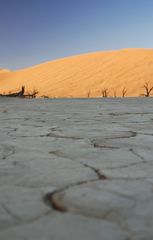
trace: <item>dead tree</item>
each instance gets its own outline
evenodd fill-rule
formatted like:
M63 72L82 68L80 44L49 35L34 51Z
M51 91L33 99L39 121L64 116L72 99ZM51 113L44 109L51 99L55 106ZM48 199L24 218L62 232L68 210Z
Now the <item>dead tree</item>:
M122 97L124 98L126 94L127 91L125 87L122 89Z
M36 97L39 92L35 89L33 90L31 96L32 94L32 98L36 98Z
M28 92L27 93L25 96L27 98L36 98L36 97L39 92L35 89L32 90L34 91Z
M102 97L103 97L107 98L108 96L108 90L106 89L104 89L100 92L102 93Z
M24 99L25 95L24 94L25 90L25 86L22 86L21 91L13 93L11 91L7 94L1 94L0 96L7 97L21 97L22 98L23 97Z
M20 93L19 91L18 97L24 97L25 90L25 86L22 86L21 91Z
M146 82L143 87L144 87L145 91L145 94L144 92L143 96L148 97L149 97L151 92L153 89L153 87L149 87L149 83L147 82Z
M87 93L87 98L90 98L91 94L91 93L90 89Z

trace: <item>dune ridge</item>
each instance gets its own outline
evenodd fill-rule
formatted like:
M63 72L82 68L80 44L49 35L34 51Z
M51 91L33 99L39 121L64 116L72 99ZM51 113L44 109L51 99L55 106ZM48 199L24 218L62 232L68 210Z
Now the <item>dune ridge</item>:
M23 84L29 92L35 88L40 92L38 96L61 97L101 97L103 89L108 89L109 96L122 96L123 87L126 89L126 96L132 97L135 96L139 96L145 92L143 86L147 81L151 87L153 85L153 49L121 49L123 50L108 51L85 54L64 58L49 62L44 63L28 68L15 71L9 71L5 69L0 69L0 93L19 90Z

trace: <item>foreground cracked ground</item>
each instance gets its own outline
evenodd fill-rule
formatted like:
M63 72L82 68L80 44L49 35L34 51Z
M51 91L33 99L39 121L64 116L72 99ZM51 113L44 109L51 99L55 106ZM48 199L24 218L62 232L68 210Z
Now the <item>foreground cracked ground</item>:
M29 100L0 98L0 105L0 231L0 240L7 240L83 240L87 239L102 240L153 240L153 120L153 98L118 99L80 100Z

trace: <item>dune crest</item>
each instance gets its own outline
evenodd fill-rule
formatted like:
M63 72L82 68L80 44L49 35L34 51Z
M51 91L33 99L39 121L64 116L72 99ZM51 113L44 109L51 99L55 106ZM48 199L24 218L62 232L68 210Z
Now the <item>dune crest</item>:
M147 81L151 87L153 84L153 49L124 49L122 50L99 52L69 57L45 63L25 69L12 72L4 69L0 69L0 93L7 92L19 89L24 85L29 92L35 88L39 91L39 96L60 97L97 97L101 96L104 89L107 89L109 96L122 96L123 89L126 89L126 96L139 96L145 92L143 86Z

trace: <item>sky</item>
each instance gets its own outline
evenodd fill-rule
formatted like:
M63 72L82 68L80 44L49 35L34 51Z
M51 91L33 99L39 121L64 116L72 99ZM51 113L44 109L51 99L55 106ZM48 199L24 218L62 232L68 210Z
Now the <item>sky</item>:
M98 51L113 50L125 48L153 48L153 0L0 0L0 68L17 69L23 68L44 62L68 56Z

